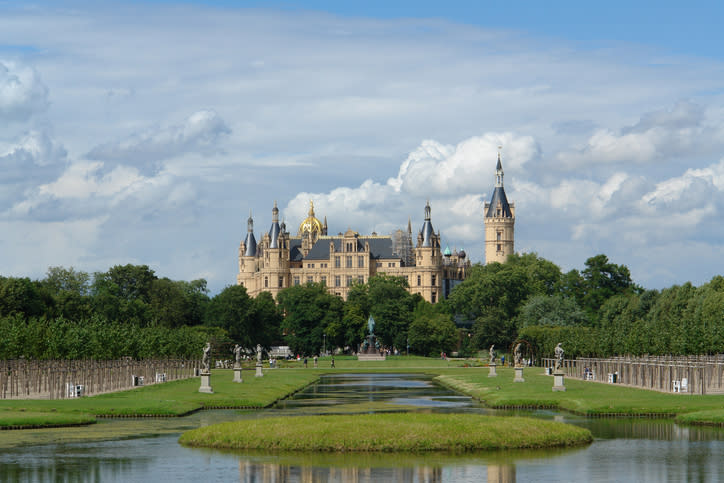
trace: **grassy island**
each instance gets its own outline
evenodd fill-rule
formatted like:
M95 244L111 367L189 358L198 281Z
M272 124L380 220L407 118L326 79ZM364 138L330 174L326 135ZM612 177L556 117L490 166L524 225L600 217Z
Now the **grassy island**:
M447 451L460 452L482 450L557 447L580 445L592 442L592 434L586 429L557 422L517 417L498 417L470 414L399 413L386 414L275 417L218 424L191 430L181 435L180 443L189 446L234 449L254 449L292 451L356 451L360 452L425 451Z

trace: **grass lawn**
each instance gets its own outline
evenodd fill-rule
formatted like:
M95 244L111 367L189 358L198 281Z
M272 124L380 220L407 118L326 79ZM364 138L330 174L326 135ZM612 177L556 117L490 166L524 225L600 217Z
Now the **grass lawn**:
M0 410L0 429L24 429L45 427L66 426L91 424L96 422L95 417L89 414L85 414L32 411L4 410Z
M488 368L479 366L481 361L446 360L411 356L389 357L385 362L360 362L354 357L335 357L335 369L331 368L331 357L320 358L317 369L313 368L313 360L308 358L308 368L304 369L301 361L280 361L281 369L264 369L265 377L255 378L253 370L243 370L243 383L233 383L233 370L212 370L211 382L215 394L198 393L199 377L136 388L132 390L75 399L53 400L0 400L0 426L19 426L18 421L29 418L45 418L50 426L56 424L61 414L73 415L73 419L112 416L180 416L201 408L263 408L307 386L324 373L397 372L425 373L437 376L437 381L460 392L474 397L495 408L518 407L546 407L566 410L586 415L655 416L669 417L691 413L688 417L680 416L679 421L689 423L724 424L724 395L705 395L670 394L566 378L567 392L552 392L553 377L543 375L542 368L525 368L525 383L513 383L513 368L497 367L498 377L488 379ZM695 413L706 411L699 422ZM78 420L72 419L67 424L76 424Z
M242 371L243 383L233 383L233 370L213 370L211 378L211 385L215 394L198 393L200 382L199 378L194 378L140 387L131 390L74 399L50 400L0 400L0 426L8 411L56 414L61 413L89 414L97 416L181 416L195 410L205 408L261 408L266 407L308 385L318 378L318 371L288 370L275 369L265 371L264 377L256 378L253 371Z
M565 379L566 392L552 392L553 377L544 375L542 368L525 368L524 373L525 383L513 383L514 370L510 368L497 368L498 377L492 378L487 377L489 371L485 368L460 370L437 376L437 381L460 392L473 396L492 408L521 407L542 407L556 408L590 416L610 415L629 416L670 416L697 411L718 409L724 407L724 395L704 395L670 394L611 384L599 383L569 378Z
M399 451L464 451L574 446L592 442L592 434L586 429L566 424L529 418L511 417L499 417L470 414L400 413L394 414L336 415L280 417L222 423L192 430L183 434L179 441L184 445L234 449L254 449L292 451L353 451L376 452Z

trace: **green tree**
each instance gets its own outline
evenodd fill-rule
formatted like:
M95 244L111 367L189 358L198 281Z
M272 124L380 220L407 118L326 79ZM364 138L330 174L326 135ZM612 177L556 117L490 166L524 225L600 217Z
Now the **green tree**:
M586 260L585 265L586 267L581 274L584 280L583 308L588 311L593 317L597 317L598 310L607 299L616 295L633 290L634 286L630 276L629 269L623 265L618 265L611 263L605 255L600 254Z
M206 313L205 326L223 328L232 340L247 348L252 347L259 342L255 341L251 328L251 323L253 303L247 293L246 288L240 285L232 285L226 287L210 300Z
M588 315L579 308L574 299L558 295L551 296L539 295L534 295L527 300L521 308L520 312L517 318L517 328L540 325L549 326L574 326L589 325Z
M455 324L449 314L441 313L435 309L433 305L425 301L419 302L413 313L413 319L409 328L409 343L412 352L428 356L438 356L442 353L449 353L453 351L456 345L458 337L458 333Z
M343 301L338 297L328 293L325 285L320 283L306 283L308 284L294 286L281 290L277 296L278 306L285 315L281 325L285 339L293 352L309 356L320 353L324 340L325 331L329 326L337 323L341 320L343 312Z

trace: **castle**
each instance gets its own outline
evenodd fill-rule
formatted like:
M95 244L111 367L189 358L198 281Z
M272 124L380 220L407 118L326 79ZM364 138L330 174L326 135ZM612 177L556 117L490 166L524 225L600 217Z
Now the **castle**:
M248 218L246 238L239 245L239 270L236 283L245 287L249 296L255 296L265 290L276 296L284 288L311 282L325 284L330 292L346 300L350 287L357 283L366 283L373 275L382 274L404 277L411 293L420 295L428 302L435 303L448 296L453 287L465 279L471 264L464 250L441 249L439 232L435 232L431 219L431 208L428 201L424 209L424 221L417 235L414 247L411 223L408 219L407 230L398 230L390 235L373 234L364 236L350 229L343 234L329 236L326 217L322 223L315 214L311 200L308 215L300 224L296 237L288 233L285 222L279 223L279 211L275 201L272 211L272 225L259 242L255 239L252 216ZM513 252L514 205L508 203L503 187L503 171L499 155L496 171L497 181L491 202L485 204L486 262L505 261L506 255Z

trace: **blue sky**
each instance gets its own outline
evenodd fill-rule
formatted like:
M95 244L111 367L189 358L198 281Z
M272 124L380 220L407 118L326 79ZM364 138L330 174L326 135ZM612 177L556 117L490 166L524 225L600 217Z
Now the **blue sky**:
M431 200L433 225L451 248L464 248L474 261L482 260L482 205L492 193L497 146L502 145L506 191L517 207L516 249L536 252L569 271L599 252L630 268L635 282L653 289L686 282L705 283L724 266L724 231L720 223L724 202L724 62L718 25L724 8L716 3L618 2L446 2L173 2L112 2L0 3L0 237L0 274L42 278L49 265L60 265L93 272L121 263L149 264L159 275L177 279L206 278L214 292L235 281L238 248L251 210L257 238L269 227L274 200L293 234L314 199L318 217L327 216L331 230L388 233L407 224L422 225L425 201Z

